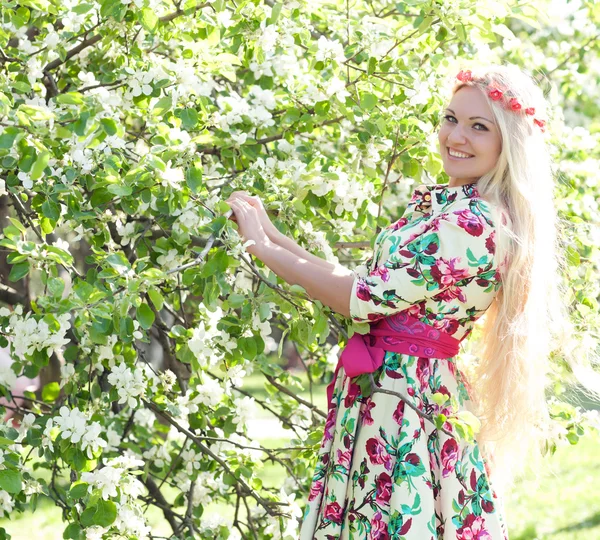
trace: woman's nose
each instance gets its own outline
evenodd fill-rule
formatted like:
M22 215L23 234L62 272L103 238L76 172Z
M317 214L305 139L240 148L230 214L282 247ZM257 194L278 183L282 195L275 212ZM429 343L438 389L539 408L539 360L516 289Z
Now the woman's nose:
M455 126L450 133L447 138L448 143L461 144L466 144L466 139L465 134L460 126Z

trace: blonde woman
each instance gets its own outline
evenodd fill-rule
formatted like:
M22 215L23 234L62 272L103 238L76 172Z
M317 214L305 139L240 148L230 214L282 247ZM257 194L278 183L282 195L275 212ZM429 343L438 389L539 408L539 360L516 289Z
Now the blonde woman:
M489 481L493 472L498 478L511 451L526 444L545 412L544 383L553 320L560 316L556 286L555 218L549 157L544 140L545 121L544 96L527 75L513 67L497 66L459 73L439 131L439 146L448 185L418 185L403 216L379 234L372 258L355 273L311 255L273 227L259 199L237 191L228 199L243 237L255 243L248 250L289 283L302 285L312 297L354 321L371 323L369 336L353 335L343 352L329 394L329 415L301 531L301 539L475 539L498 540L508 538L499 497ZM427 417L454 412L440 397L455 398L461 409L476 410L483 426L474 444L460 439L448 421L439 430ZM461 344L485 312L480 370L468 383L454 361ZM356 376L372 373L377 391L363 397Z

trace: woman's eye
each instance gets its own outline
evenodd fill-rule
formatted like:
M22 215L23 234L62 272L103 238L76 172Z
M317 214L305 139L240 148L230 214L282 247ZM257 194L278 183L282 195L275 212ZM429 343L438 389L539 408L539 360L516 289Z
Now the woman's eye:
M454 123L456 122L456 118L454 116L450 115L445 115L444 118L445 120L450 121Z
M484 125L480 123L477 123L472 126L478 130L484 131L488 131L488 128Z

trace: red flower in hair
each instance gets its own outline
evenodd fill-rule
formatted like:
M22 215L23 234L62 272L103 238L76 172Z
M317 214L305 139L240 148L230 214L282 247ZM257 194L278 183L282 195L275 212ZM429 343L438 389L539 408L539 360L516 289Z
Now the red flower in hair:
M512 111L517 111L521 110L522 106L519 102L517 98L511 98L509 102L509 105Z
M503 92L500 90L496 88L491 88L488 95L492 100L497 101L501 100L503 96Z
M535 114L535 108L531 107L529 109L528 107L525 111L527 115L532 116Z
M461 70L457 75L457 79L461 81L462 82L468 82L473 80L472 73L469 69L465 71Z
M546 122L543 120L534 119L534 123L538 126L539 126L542 132L545 132L546 128Z

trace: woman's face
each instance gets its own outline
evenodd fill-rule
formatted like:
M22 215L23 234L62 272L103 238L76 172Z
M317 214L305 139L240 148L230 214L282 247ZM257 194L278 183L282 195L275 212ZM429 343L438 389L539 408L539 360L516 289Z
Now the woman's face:
M500 155L502 146L500 131L495 123L491 109L481 90L475 87L465 86L458 90L454 95L445 112L445 116L438 134L439 146L445 172L450 178L450 185L456 186L476 181L495 166Z

